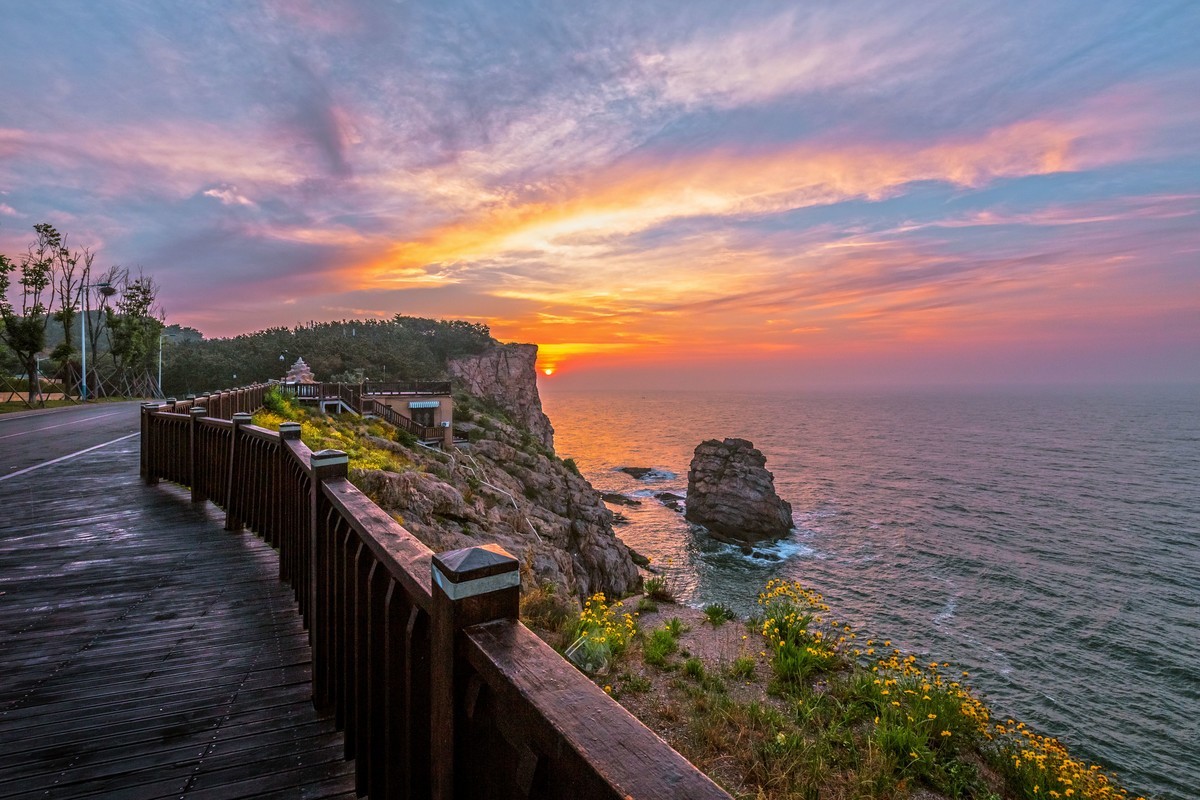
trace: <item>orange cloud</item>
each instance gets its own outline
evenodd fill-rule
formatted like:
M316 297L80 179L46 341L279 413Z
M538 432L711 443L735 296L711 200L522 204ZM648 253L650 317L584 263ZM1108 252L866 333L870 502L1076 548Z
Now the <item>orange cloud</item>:
M393 247L385 258L355 270L357 281L364 286L404 283L423 278L429 265L476 261L517 253L560 259L580 259L606 252L614 239L687 217L761 215L855 199L877 200L899 193L905 185L920 181L938 181L974 188L998 179L1076 170L1108 162L1126 154L1111 143L1103 148L1088 147L1085 124L1047 120L1017 123L973 138L950 139L931 145L885 144L804 144L768 152L723 150L653 161L645 160L623 164L561 188L555 196L501 205Z

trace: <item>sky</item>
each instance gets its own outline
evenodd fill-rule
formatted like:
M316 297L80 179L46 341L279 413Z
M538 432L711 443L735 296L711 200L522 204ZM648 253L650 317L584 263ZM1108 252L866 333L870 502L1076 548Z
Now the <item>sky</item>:
M502 341L538 342L545 382L563 388L794 388L890 385L1200 382L1200 3L1186 2L566 2L387 2L299 0L170 3L0 0L0 252L19 256L44 220L97 252L97 266L120 265L155 276L167 320L222 337L270 326L404 314L485 321Z

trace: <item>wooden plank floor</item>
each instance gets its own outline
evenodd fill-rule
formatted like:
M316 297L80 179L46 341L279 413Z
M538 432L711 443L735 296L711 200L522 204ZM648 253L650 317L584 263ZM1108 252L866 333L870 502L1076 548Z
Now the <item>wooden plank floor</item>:
M353 798L353 763L342 759L342 737L310 706L310 652L289 588L278 582L275 553L250 533L224 533L221 514L208 504L193 506L184 491L166 484L145 488L138 479L138 437L0 483L0 798Z

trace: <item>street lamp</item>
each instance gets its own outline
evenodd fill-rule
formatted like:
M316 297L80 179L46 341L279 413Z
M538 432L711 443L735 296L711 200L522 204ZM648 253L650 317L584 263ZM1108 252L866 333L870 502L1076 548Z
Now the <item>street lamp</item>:
M158 380L157 384L158 392L158 396L161 398L165 397L162 387L163 346L163 340L164 336L168 336L174 340L176 334L167 334L163 331L160 331L160 335L158 353Z
M81 290L84 296L84 309L81 320L81 402L87 402L87 373L86 358L87 336L86 325L89 312L88 289L97 288L104 297L110 297L118 291L106 280L93 284L82 284Z
M49 356L40 354L35 354L35 386L38 400L42 400L42 384L40 366L41 360L48 360Z

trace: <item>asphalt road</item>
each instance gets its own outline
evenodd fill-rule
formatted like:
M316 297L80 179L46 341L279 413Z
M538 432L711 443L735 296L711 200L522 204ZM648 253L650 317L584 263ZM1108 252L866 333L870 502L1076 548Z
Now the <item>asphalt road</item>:
M33 471L43 466L65 460L101 446L134 436L140 432L139 401L75 406L49 410L0 415L0 488L7 478Z

